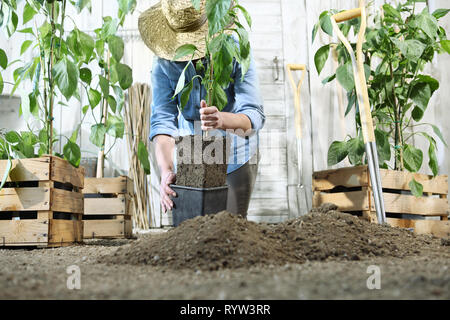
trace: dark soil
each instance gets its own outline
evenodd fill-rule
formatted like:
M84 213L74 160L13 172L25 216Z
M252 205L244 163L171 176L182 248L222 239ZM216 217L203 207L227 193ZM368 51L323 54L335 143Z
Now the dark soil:
M253 266L284 265L288 263L301 264L310 261L333 261L368 260L377 257L391 257L400 258L417 255L432 251L449 251L444 242L439 239L426 236L418 236L406 230L372 224L351 215L335 211L335 206L327 204L303 217L277 225L260 224L248 221L240 217L223 211L215 215L203 216L183 222L180 226L163 234L143 237L134 243L121 247L115 253L100 258L101 263L164 266L170 269L213 270L248 268Z
M203 140L201 135L178 137L176 142L177 148L177 164L176 185L198 188L208 188L224 186L226 184L227 160L228 159L227 146L228 139L213 136L207 139Z

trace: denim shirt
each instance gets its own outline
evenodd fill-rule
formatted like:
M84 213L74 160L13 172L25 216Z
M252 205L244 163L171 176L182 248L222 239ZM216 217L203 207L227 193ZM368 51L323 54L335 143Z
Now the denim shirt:
M195 121L200 121L200 101L206 97L206 90L201 84L201 79L196 78L188 103L182 111L178 108L180 101L180 95L172 99L179 77L188 62L175 62L155 57L152 72L152 95L150 141L157 135L168 135L174 137L195 134L201 134L201 128L198 122L194 125ZM227 173L231 173L249 161L258 152L258 131L264 126L265 118L259 87L259 83L253 58L248 71L241 82L241 67L235 60L233 64L232 81L225 91L229 102L222 111L226 112L244 114L249 118L254 132L250 137L245 138L228 132L226 133L231 140L231 148L228 163ZM195 67L191 64L186 71L186 83L196 75ZM213 130L210 135L225 135L225 131L219 130Z

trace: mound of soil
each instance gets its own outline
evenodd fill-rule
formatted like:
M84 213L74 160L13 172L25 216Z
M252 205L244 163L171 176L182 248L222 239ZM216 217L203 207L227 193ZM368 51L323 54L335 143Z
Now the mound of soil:
M349 214L338 212L334 205L327 204L305 216L276 225L252 222L226 212L200 217L183 222L180 226L163 234L140 237L136 242L118 248L113 254L101 257L99 262L140 265L145 264L176 269L211 270L246 267L254 265L284 265L288 263L303 263L307 261L340 260L363 260L375 257L401 257L420 254L422 250L442 249L440 240L426 236L417 236L409 231L370 223Z

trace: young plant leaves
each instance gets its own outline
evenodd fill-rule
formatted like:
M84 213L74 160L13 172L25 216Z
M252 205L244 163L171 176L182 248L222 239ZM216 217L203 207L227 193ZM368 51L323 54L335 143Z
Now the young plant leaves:
M418 182L413 178L410 182L409 185L410 188L412 193L415 197L419 198L423 196L423 185Z

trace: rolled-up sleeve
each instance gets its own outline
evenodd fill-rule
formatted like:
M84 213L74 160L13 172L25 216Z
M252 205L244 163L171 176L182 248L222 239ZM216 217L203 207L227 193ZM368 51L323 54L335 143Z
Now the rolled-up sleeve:
M178 136L178 114L177 99L172 99L173 93L173 89L171 86L170 81L163 68L158 58L154 61L151 78L152 88L151 118L150 133L150 140L153 140L154 137L158 135L168 135L174 137Z
M243 81L241 81L241 77L242 73L240 65L238 63L235 75L235 105L234 112L246 115L249 119L252 125L252 130L260 130L264 127L265 119L264 110L260 93L259 82L254 61L252 56L248 71L245 76Z

